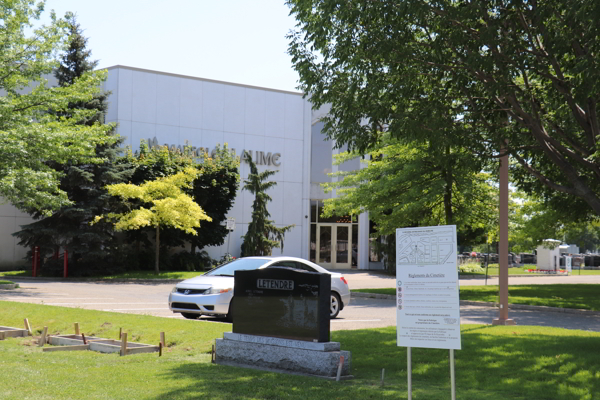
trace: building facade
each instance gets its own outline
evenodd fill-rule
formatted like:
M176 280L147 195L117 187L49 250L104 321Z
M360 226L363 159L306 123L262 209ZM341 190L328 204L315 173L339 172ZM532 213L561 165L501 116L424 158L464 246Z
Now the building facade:
M106 121L117 123L117 132L126 139L124 144L137 151L142 140L151 145L166 145L172 148L191 146L193 151L211 153L216 146L226 144L242 159L244 150L251 154L260 172L266 169L277 171L270 179L278 183L267 193L273 198L267 207L277 226L295 225L285 236L283 250L274 249L273 255L281 254L309 259L329 269L367 269L382 268L369 247L369 224L368 215L321 218L322 201L332 195L324 193L320 185L333 179L326 174L337 171L361 168L359 159L337 166L332 164L332 156L338 151L332 142L325 140L319 119L327 110L312 111L310 102L301 93L268 89L122 66L109 67L104 89L110 91ZM251 219L253 195L241 189L241 184L233 206L227 217L235 219L235 228L222 246L203 249L212 257L217 259L227 252L239 257L243 236ZM9 205L0 206L0 220L2 227L0 234L0 259L8 263L22 259L27 250L17 246L11 234L30 219ZM242 161L240 165L241 180L247 178L249 170L248 164Z

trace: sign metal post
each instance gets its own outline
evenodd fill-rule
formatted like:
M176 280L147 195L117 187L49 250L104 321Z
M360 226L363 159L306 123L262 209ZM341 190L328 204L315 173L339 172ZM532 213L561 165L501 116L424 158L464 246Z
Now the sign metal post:
M396 269L397 345L407 349L407 365L408 399L412 400L412 347L448 349L452 400L456 400L455 369L454 350L461 350L459 287L457 264L456 225L396 229Z
M229 252L229 247L231 231L235 230L235 218L228 218L226 222L226 227L229 232L228 233L228 237L227 254L231 254Z

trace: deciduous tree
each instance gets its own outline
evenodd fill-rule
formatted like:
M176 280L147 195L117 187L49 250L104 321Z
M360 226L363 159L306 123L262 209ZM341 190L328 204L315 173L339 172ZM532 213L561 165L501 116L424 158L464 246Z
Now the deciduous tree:
M120 230L135 230L149 226L154 227L156 231L156 244L155 273L159 274L160 229L165 226L170 226L193 235L197 234L195 228L200 227L200 221L208 221L212 220L192 198L184 193L183 188L190 188L198 173L194 167L187 167L184 171L138 185L121 183L107 186L108 192L112 195L120 197L124 200L140 200L144 205L138 207L133 203L130 212L120 213L110 213L105 216L110 220L115 220L115 229ZM103 216L97 216L96 222L101 220Z
M326 133L340 144L346 143L363 152L378 142L383 131L394 137L435 140L441 127L456 129L455 142L470 148L474 155L486 158L496 156L503 146L518 163L519 167L513 171L516 183L526 191L538 193L548 204L563 212L600 214L600 181L598 100L600 96L600 2L593 0L508 1L402 0L360 1L323 0L288 0L292 14L298 21L297 30L291 34L289 51L300 77L300 88L310 96L315 108L330 103L331 111L324 120Z
M497 192L489 176L481 171L482 165L474 161L468 152L460 148L456 149L431 143L405 145L383 134L381 141L376 148L369 152L363 162L367 167L351 172L339 172L331 175L337 176L338 180L325 185L327 191L336 190L337 197L325 201L325 214L359 214L369 210L369 218L376 223L379 236L393 234L398 227L456 224L460 245L472 245L478 243L493 227L497 210ZM340 163L361 155L355 151L341 154L335 163Z
M196 249L202 249L208 246L217 246L223 244L228 232L222 224L235 199L239 183L239 160L227 145L216 147L213 158L206 154L201 158L192 157L190 149L186 147L181 151L173 151L164 146L149 149L147 142L141 141L140 150L137 154L129 153L123 162L131 163L136 167L130 183L139 184L161 177L171 175L183 170L187 167L197 168L199 172L196 176L191 187L183 189L186 194L190 195L212 220L203 222L203 228L194 235L173 228L165 227L161 243L169 247L176 247L183 246L187 243L191 244L191 253L195 255ZM141 230L134 233L130 239L137 241L144 242L149 232Z
M44 9L44 1L35 4L30 0L17 0L0 3L0 18L2 25L0 36L0 88L5 93L0 99L0 195L22 210L36 209L48 215L63 205L72 204L65 191L60 189L59 184L63 174L51 167L51 163L64 164L71 162L102 162L95 152L97 145L112 143L117 139L106 134L112 130L111 126L98 123L86 125L79 122L97 114L97 110L71 109L72 104L91 101L100 91L105 72L85 72L69 86L49 87L46 78L58 65L54 55L69 40L67 23L51 14L50 25L34 28L35 21L39 19ZM59 120L55 116L64 114Z
M48 217L33 208L29 213L39 220L22 227L22 230L13 234L20 239L20 244L29 248L39 246L42 253L58 254L59 248L68 249L71 258L70 267L71 273L82 274L114 268L120 264L116 258L116 252L119 247L111 224L101 223L93 225L88 224L95 216L118 206L118 201L108 194L104 186L125 181L129 179L133 171L129 163L117 162L121 152L120 146L124 139L114 135L114 124L109 124L107 135L113 135L110 144L96 145L95 154L103 162L95 163L85 163L69 162L62 164L51 162L47 164L61 175L59 188L67 194L70 204L61 207ZM86 73L90 73L97 66L97 61L90 61L91 51L86 48L87 39L83 36L81 28L74 15L69 14L66 19L69 33L69 45L61 57L61 63L54 73L60 87L67 87L73 84ZM85 126L92 126L103 123L107 107L107 92L97 92L90 101L80 101L69 104L69 108L56 115L57 120L73 117L74 111L82 109L96 112L85 116L78 123Z

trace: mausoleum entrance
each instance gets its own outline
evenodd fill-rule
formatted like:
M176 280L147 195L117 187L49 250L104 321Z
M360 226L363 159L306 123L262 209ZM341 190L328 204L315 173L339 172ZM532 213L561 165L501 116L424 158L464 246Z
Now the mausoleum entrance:
M355 216L334 216L325 218L321 216L323 205L323 201L313 200L311 203L311 222L310 253L310 260L327 269L348 269L357 267L358 257L358 218Z

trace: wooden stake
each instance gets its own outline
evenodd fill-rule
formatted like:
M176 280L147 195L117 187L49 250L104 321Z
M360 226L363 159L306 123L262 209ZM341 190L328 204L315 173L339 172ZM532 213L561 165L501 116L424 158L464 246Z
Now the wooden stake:
M381 387L385 386L384 385L384 380L385 368L382 368L381 379Z
M119 328L119 334L118 339L120 340L122 337L122 328Z
M160 343L161 343L164 348L165 346L165 334L164 332L160 332Z
M42 335L41 336L38 342L38 346L41 347L43 347L46 341L47 329L49 329L45 326L43 329Z
M211 358L211 363L215 363L216 361L216 357L215 346L213 343L212 347Z
M162 350L163 346L162 342L159 342L159 357L162 356Z
M28 332L29 336L32 336L32 332L29 322L27 318L24 319L25 328Z
M337 372L336 381L339 381L341 377L342 368L344 363L344 356L340 356L339 365L338 363L338 368Z
M80 333L79 324L80 323L76 322L74 324L75 335L79 335Z
M120 354L121 356L125 356L127 353L127 333L122 333L121 338L121 347Z
M81 334L84 345L87 345L87 342L84 334L82 332Z

